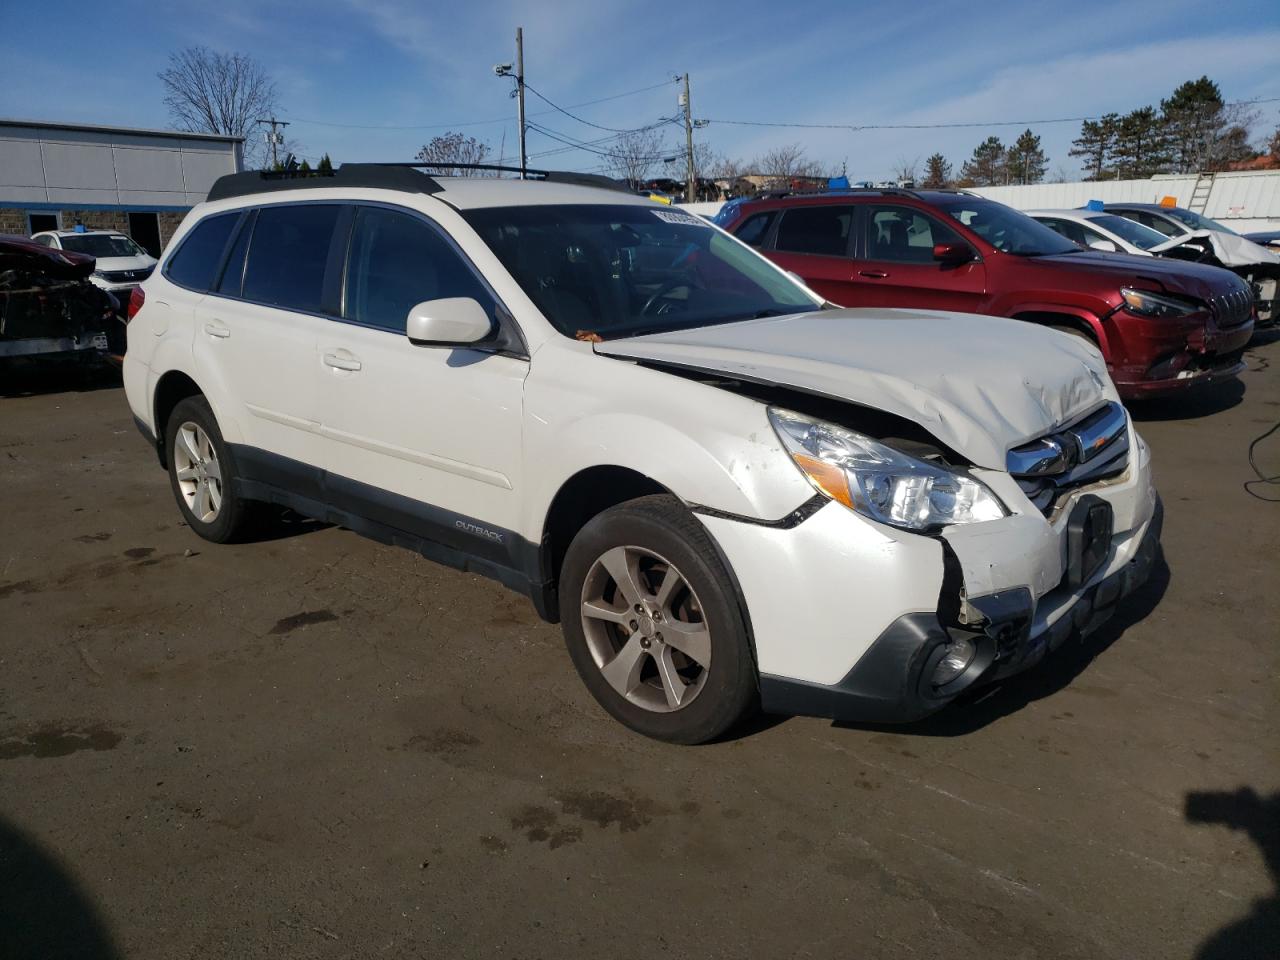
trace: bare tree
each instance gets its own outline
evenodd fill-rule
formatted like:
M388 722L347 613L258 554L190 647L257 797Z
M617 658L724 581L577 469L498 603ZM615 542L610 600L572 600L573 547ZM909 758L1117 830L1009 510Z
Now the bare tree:
M818 179L826 177L827 173L822 164L807 157L803 147L797 143L792 143L773 148L755 159L752 164L756 173L769 178L773 184L787 186L791 180L799 178Z
M223 53L199 46L184 49L170 55L169 66L158 74L165 90L164 101L176 126L191 132L214 133L245 138L245 166L253 166L265 155L263 139L250 136L256 119L274 115L277 105L275 84L260 63L248 55L236 53Z
M917 178L917 169L921 159L919 156L909 161L904 157L900 156L896 161L893 168L893 174L896 181L908 183L914 183Z
M438 167L427 167L426 172L444 175L465 177L493 175L493 171L486 171L455 167L448 164L480 164L491 152L491 148L479 139L456 132L448 132L433 138L418 151L416 159L425 164L442 164Z
M654 165L672 153L668 149L661 134L654 129L643 129L621 134L608 149L603 162L617 178L627 181L634 189L647 180Z

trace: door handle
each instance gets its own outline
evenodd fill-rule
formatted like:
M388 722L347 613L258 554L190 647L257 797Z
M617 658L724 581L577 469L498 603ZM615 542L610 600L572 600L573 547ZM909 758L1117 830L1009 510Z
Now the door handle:
M325 353L323 356L323 362L327 365L335 369L347 371L359 371L362 367L361 362L356 358L349 356L344 356L334 353Z
M224 339L230 337L231 331L219 322L211 320L212 321L206 321L203 328L206 334L216 338Z
M867 278L881 279L886 278L890 275L885 271L865 270L863 271L859 271L859 276Z

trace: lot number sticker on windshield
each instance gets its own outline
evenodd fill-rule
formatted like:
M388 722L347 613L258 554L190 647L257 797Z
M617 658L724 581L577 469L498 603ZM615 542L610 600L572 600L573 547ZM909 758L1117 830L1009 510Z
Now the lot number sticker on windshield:
M701 226L706 227L710 225L696 216L680 212L665 210L653 210L653 214L661 220L668 223Z

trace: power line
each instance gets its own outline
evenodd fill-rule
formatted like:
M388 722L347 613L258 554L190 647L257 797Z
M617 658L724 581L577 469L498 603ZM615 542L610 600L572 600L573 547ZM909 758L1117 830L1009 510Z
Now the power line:
M598 144L618 139L618 137L605 138L594 143L579 141L560 133L530 122L528 128L548 138L577 149L603 157L616 158L626 155L616 151L598 148ZM664 153L650 156L636 156L629 159L653 161L665 159L670 153Z
M419 130L450 129L512 122L510 117L442 124L380 125L354 124L295 117L292 122L313 124L338 128L393 131L400 130ZM660 83L596 99L569 105L570 110L624 98L667 86L673 81L664 81ZM548 115L556 111L547 110L529 114L529 116ZM526 84L527 89L533 90Z
M637 128L617 128L598 124L584 119L559 106L530 85L526 83L526 89L555 110L582 124L598 129L620 134L642 132L669 121L664 117L658 124L652 124Z
M805 129L829 129L855 132L871 130L905 130L991 127L1010 126L1032 126L1062 123L1075 123L1099 120L1101 116L1078 116L1072 117L1025 120L941 122L926 122L903 124L804 123L791 122L717 119L711 119L706 122L729 125ZM1230 102L1223 106L1252 105L1280 102L1280 97Z

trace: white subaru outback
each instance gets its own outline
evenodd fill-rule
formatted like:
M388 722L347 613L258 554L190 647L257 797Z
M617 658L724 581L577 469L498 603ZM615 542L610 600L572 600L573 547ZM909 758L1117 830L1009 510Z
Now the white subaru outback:
M248 535L255 502L272 502L496 580L529 596L544 619L561 622L571 659L591 692L616 719L649 736L690 744L719 736L755 708L879 722L920 719L975 686L1033 665L1051 649L1094 628L1149 575L1162 521L1146 446L1134 431L1096 350L1078 339L1019 321L927 311L835 309L743 244L701 219L575 175L547 174L536 180L435 177L406 165L345 165L329 178L224 177L182 225L162 263L131 302L124 386L139 427L155 446L190 529L216 543Z

